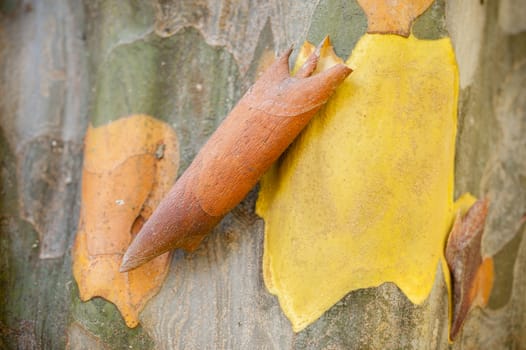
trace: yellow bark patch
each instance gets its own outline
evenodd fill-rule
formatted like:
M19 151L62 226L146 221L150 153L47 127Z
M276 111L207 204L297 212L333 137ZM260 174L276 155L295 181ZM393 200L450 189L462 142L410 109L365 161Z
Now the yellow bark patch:
M355 71L340 87L332 98L274 167L263 178L256 211L265 219L265 236L263 266L264 279L269 291L278 296L281 306L296 331L302 330L350 291L379 285L385 282L395 282L413 303L421 304L430 294L438 264L444 261L444 244L455 213L453 198L453 185L458 85L458 74L453 50L449 39L426 41L392 35L365 35L360 39L347 63Z
M168 271L170 257L169 252L128 273L119 273L122 256L145 220L149 217L161 199L168 191L176 178L179 161L179 154L176 133L168 124L146 115L134 115L97 127L89 127L86 135L85 142L80 219L76 240L73 249L73 274L79 286L81 300L85 301L97 296L103 297L116 305L129 328L138 325L138 315L148 300L157 293Z

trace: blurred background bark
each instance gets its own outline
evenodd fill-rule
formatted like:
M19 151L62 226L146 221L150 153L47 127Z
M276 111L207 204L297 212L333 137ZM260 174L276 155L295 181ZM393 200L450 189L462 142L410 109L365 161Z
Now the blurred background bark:
M254 213L257 188L222 222L195 253L176 252L168 276L159 294L150 301L141 315L141 327L128 329L114 306L99 298L83 304L71 274L71 246L75 235L79 211L83 137L89 121L95 126L135 113L145 113L168 122L178 131L183 171L212 132L273 56L293 44L298 48L305 39L316 43L329 33L338 54L345 59L367 27L365 15L355 0L264 1L96 0L0 0L0 348L11 349L178 349L351 349L366 348L447 349L447 292L439 269L432 293L424 305L413 306L394 284L387 283L379 287L352 292L301 333L294 334L275 297L267 292L260 274L264 223ZM470 192L478 196L488 195L492 202L483 243L483 253L495 257L496 277L494 289L488 308L471 312L462 334L452 348L526 349L526 247L524 217L526 209L526 5L523 0L437 0L415 23L412 33L423 40L450 36L456 51L461 87L457 144L455 194Z

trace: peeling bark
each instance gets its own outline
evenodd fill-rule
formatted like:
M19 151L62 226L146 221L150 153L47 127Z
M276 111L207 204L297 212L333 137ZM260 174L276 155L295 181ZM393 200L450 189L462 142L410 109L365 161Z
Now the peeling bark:
M100 298L82 303L72 277L70 249L79 215L82 138L89 122L96 126L132 113L145 113L170 123L178 133L181 146L181 172L187 168L197 152L272 56L293 44L298 48L305 39L316 42L330 33L339 56L349 55L356 41L366 31L366 17L356 0L282 1L209 1L7 0L0 3L0 283L0 348L89 348L192 349L216 348L307 349L383 348L448 349L448 299L439 266L431 296L421 306L412 305L393 284L352 292L305 330L294 335L275 298L266 291L261 274L263 223L254 213L255 190L223 220L199 249L192 253L176 252L161 292L147 304L140 316L141 327L129 331L115 307ZM455 178L455 195L467 192L491 198L492 205L482 240L482 256L494 256L496 280L488 307L470 312L462 332L451 348L520 348L526 345L526 244L524 226L520 221L526 210L526 101L524 85L526 78L526 40L524 6L520 0L449 0L445 6L438 0L412 25L415 36L430 39L444 36L444 23L454 45L460 69L461 83Z

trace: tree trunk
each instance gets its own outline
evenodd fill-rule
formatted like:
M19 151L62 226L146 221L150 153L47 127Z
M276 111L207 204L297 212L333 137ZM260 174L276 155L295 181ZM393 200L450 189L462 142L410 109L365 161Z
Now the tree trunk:
M100 298L82 303L71 270L71 250L79 218L83 139L88 123L97 126L132 114L145 113L170 123L178 134L181 152L181 172L190 164L195 154L273 56L293 44L299 49L304 39L316 43L329 34L338 55L345 59L367 28L367 18L356 0L258 1L99 0L95 1L41 0L0 0L0 168L0 348L5 349L103 349L363 349L448 349L448 294L439 266L431 296L421 305L413 305L393 283L349 293L312 325L295 334L276 300L267 290L262 278L263 222L253 211L259 189L255 188L222 222L194 253L175 251L167 277L159 293L147 304L140 317L140 327L128 329L114 305ZM492 199L482 246L483 254L495 258L496 279L488 307L471 311L462 333L451 348L526 349L526 242L524 238L526 205L526 25L526 3L520 0L437 0L414 22L413 33L419 39L432 40L449 36L453 42L460 73L459 119L455 168L455 196L468 192Z

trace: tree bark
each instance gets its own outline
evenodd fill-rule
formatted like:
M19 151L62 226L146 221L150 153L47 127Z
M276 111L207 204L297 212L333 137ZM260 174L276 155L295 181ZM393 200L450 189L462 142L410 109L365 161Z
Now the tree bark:
M164 286L142 312L138 329L128 329L114 306L100 298L81 303L71 272L71 251L79 216L83 137L88 124L98 126L131 114L145 113L170 123L179 135L182 171L274 54L294 44L298 49L305 39L316 43L329 34L339 57L347 58L367 27L367 20L356 0L258 1L99 0L95 1L41 0L6 0L0 3L0 344L1 349L114 349L348 349L375 348L448 349L448 295L439 267L430 297L421 305L413 305L393 283L351 292L304 331L294 334L275 297L267 292L261 273L264 222L254 213L257 187L221 223L195 253L175 252ZM526 242L525 238L526 183L526 4L520 0L438 0L414 23L413 34L418 38L431 40L447 36L452 38L460 73L459 125L456 152L455 195L469 192L492 199L483 242L483 254L495 257L496 280L488 307L472 311L461 335L451 348L526 348Z

